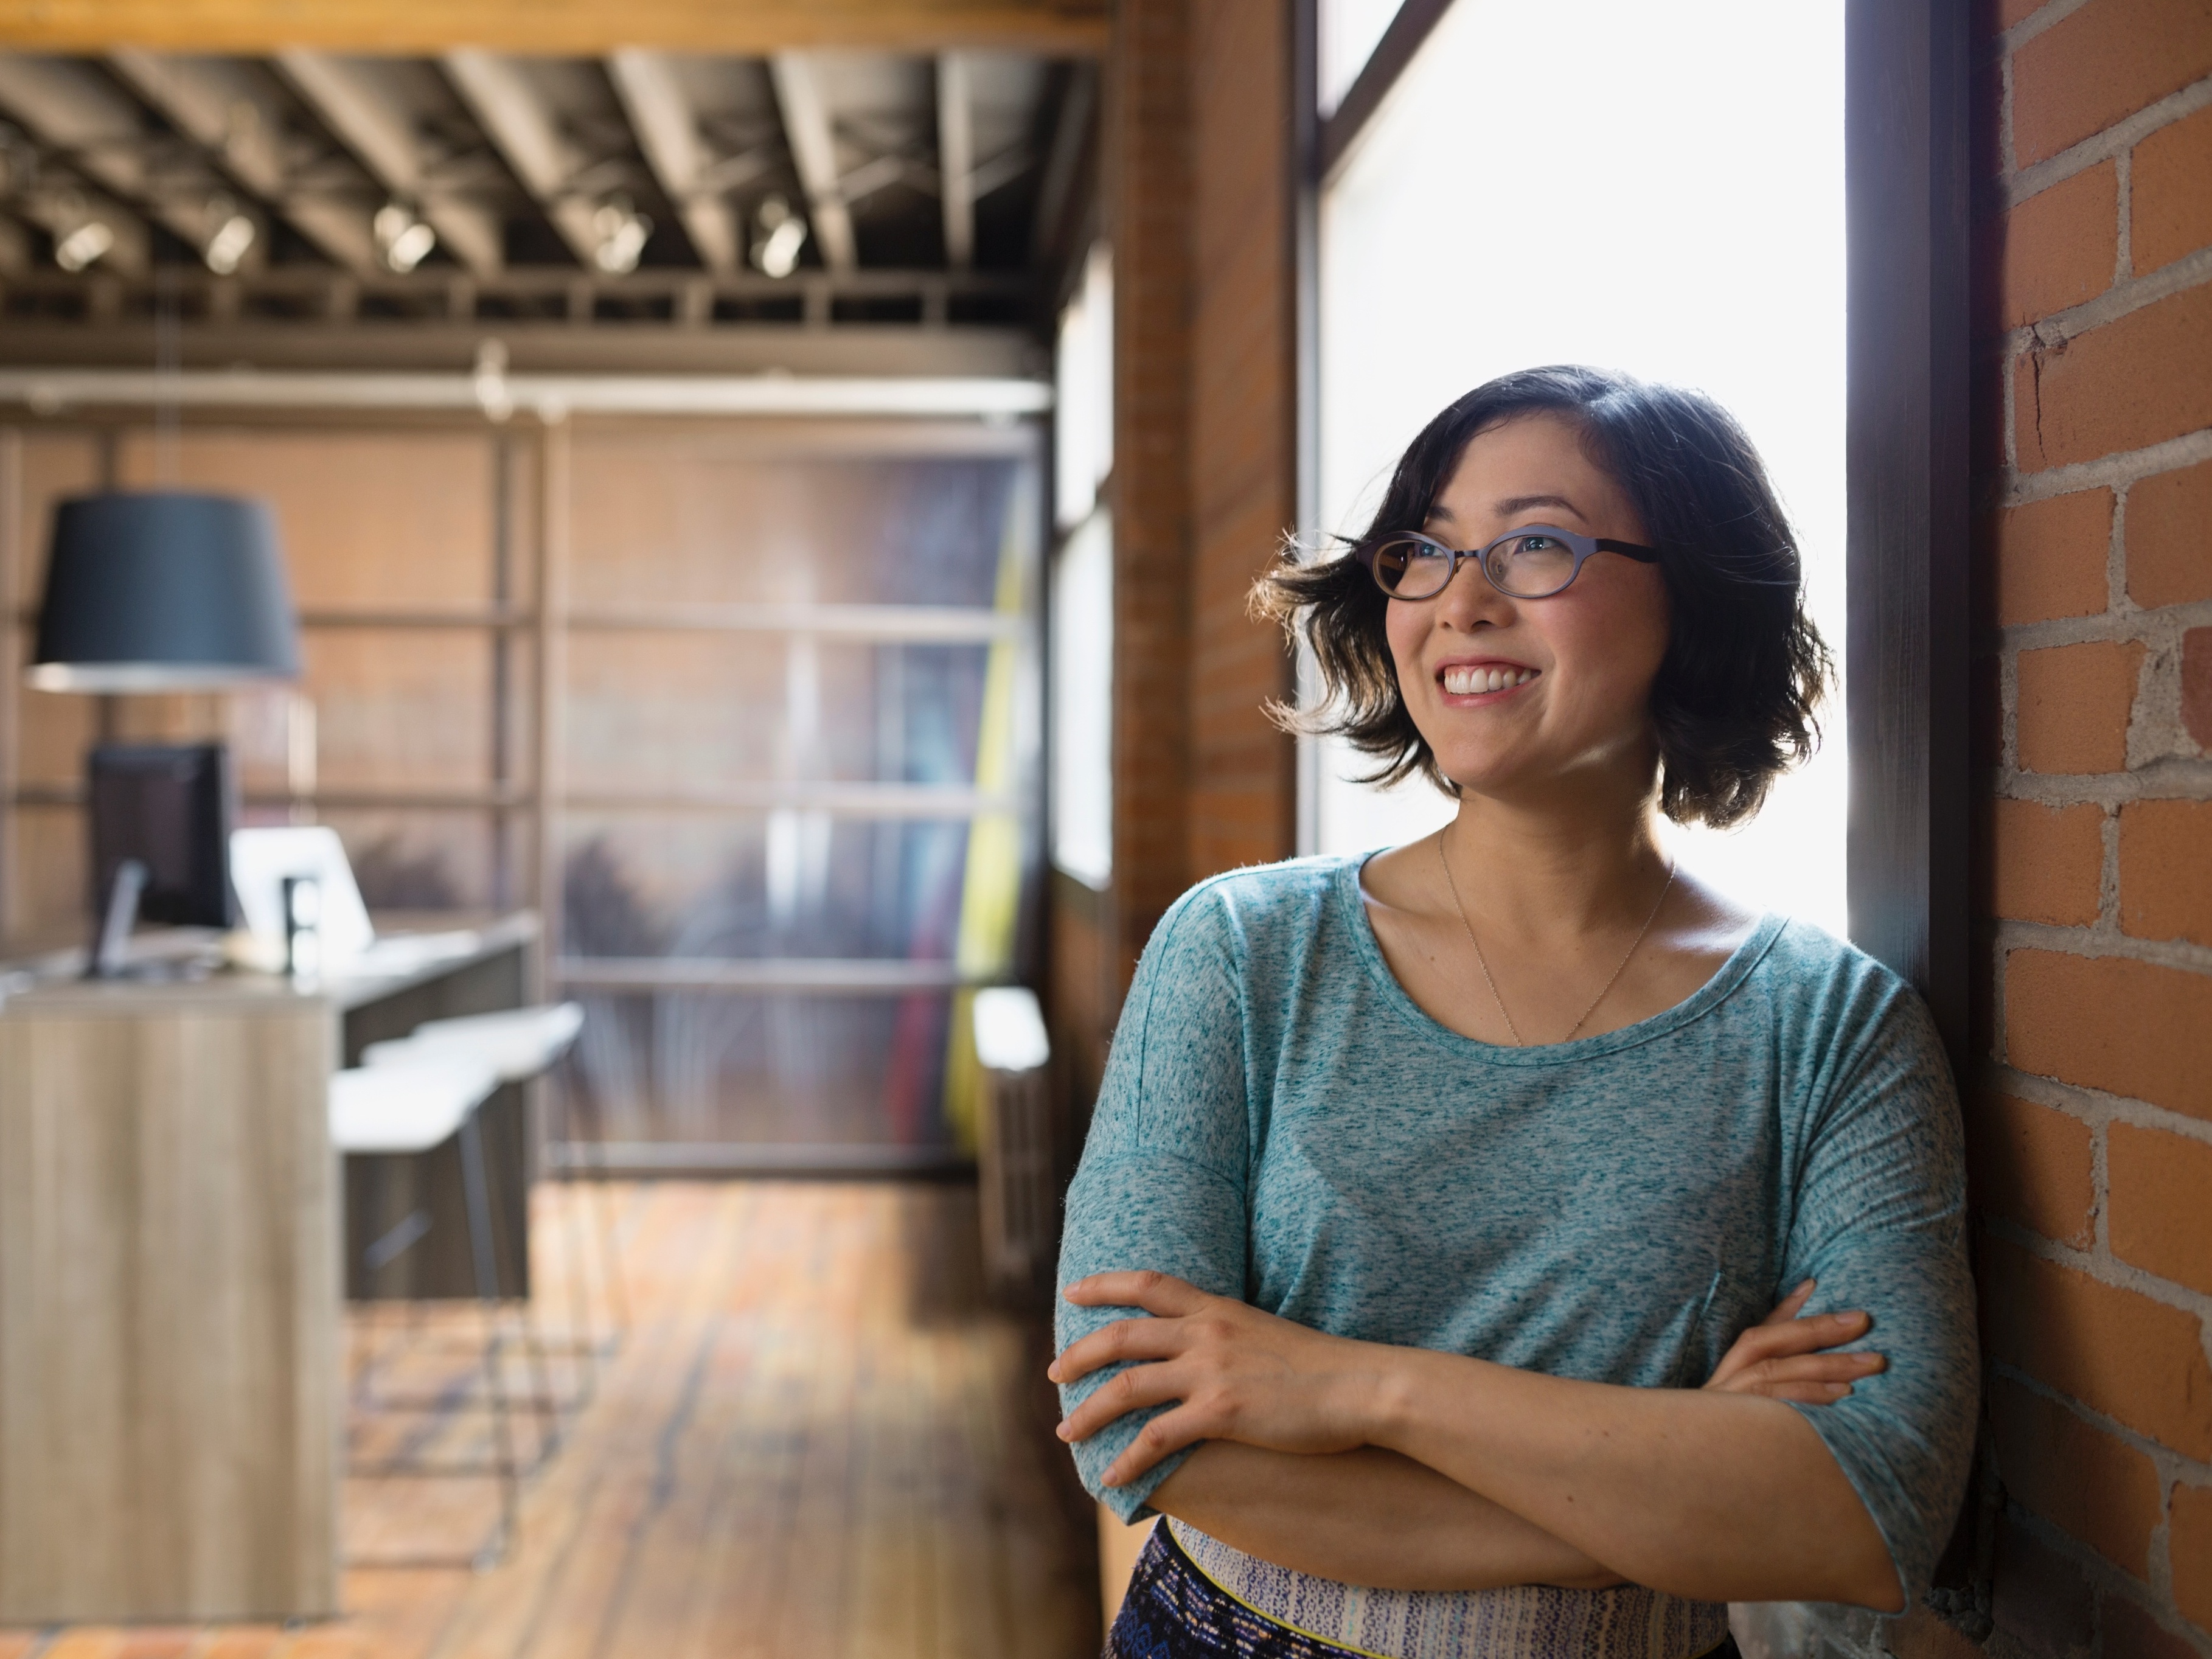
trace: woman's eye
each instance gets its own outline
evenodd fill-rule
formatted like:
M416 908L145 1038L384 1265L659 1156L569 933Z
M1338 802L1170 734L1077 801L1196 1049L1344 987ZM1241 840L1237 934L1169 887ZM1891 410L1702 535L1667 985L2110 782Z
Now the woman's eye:
M1516 551L1524 554L1541 554L1557 550L1559 545L1553 538L1543 536L1529 536L1520 538Z

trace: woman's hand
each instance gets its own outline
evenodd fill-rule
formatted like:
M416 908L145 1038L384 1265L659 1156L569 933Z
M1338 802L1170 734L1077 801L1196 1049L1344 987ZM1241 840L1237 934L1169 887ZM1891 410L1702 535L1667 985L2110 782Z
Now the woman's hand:
M1875 1352L1834 1353L1820 1352L1857 1339L1870 1327L1870 1317L1862 1310L1851 1310L1803 1318L1797 1316L1816 1285L1808 1279L1759 1323L1741 1334L1704 1388L1711 1390L1755 1394L1778 1400L1827 1405L1850 1395L1853 1382L1886 1369L1886 1358Z
M1109 1487L1126 1483L1174 1451L1204 1439L1223 1439L1285 1452L1317 1454L1347 1451L1367 1443L1359 1408L1378 1382L1376 1346L1330 1336L1153 1271L1097 1274L1072 1284L1063 1294L1075 1305L1140 1307L1154 1317L1116 1321L1073 1342L1048 1370L1050 1379L1063 1385L1117 1362L1135 1362L1097 1389L1057 1428L1062 1441L1081 1441L1128 1413L1172 1401L1178 1404L1148 1422L1102 1476Z

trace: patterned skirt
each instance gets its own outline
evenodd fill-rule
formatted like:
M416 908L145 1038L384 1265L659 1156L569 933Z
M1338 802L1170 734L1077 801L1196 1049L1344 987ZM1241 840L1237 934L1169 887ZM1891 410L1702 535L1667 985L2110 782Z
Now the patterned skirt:
M1495 1604L1497 1615L1449 1632L1359 1631L1381 1646L1342 1639L1341 1619L1319 1620L1337 1626L1334 1641L1299 1621L1273 1616L1208 1576L1178 1538L1174 1522L1157 1524L1137 1561L1124 1601L1107 1638L1102 1659L1400 1659L1412 1652L1449 1654L1455 1659L1609 1659L1609 1655L1666 1647L1674 1632L1655 1629L1632 1608L1612 1606L1612 1597L1634 1597L1649 1592L1573 1592L1533 1586L1504 1595ZM1738 1659L1736 1646L1723 1631L1717 1638L1674 1648L1670 1659Z

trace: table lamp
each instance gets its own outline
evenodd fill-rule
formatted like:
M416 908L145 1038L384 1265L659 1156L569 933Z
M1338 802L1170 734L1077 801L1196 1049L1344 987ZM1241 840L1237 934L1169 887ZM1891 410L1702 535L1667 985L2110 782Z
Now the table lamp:
M28 684L40 690L106 693L201 692L255 681L293 679L299 674L297 627L271 513L258 501L190 492L99 493L58 504ZM168 749L110 745L93 751L88 781L94 908L100 918L90 969L97 977L119 971L123 947L143 901L149 915L174 922L228 927L233 915L227 840L234 810L229 767L219 744Z

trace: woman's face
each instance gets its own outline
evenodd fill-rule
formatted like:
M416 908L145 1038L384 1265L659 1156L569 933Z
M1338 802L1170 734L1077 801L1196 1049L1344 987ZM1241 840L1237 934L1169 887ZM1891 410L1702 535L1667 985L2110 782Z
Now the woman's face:
M1647 703L1668 641L1668 601L1658 567L1603 550L1589 559L1569 587L1545 599L1513 599L1496 591L1473 561L1462 564L1444 592L1425 601L1389 600L1386 632L1406 706L1447 778L1483 796L1528 795L1561 784L1598 782L1605 773L1648 788L1655 760ZM1427 534L1455 549L1477 549L1514 528L1536 524L1642 544L1649 538L1622 488L1584 454L1579 429L1561 417L1539 414L1514 418L1470 440L1424 527Z

